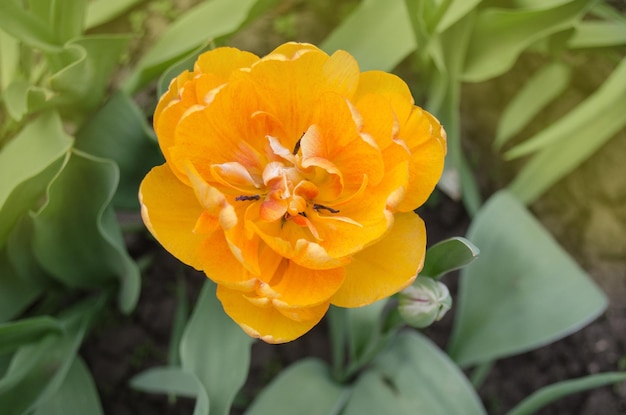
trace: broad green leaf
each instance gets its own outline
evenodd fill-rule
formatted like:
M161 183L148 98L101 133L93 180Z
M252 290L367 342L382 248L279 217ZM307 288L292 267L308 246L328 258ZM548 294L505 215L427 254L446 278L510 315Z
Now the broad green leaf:
M42 403L37 409L33 415L103 415L103 411L93 377L88 368L81 358L77 356L73 361L65 378L59 389L49 400Z
M95 35L77 38L67 43L63 52L57 56L49 58L60 62L56 64L65 66L49 78L51 88L60 93L57 99L61 104L75 108L83 112L92 108L100 103L110 80L110 75L117 65L119 58L126 48L130 37L123 35Z
M358 380L347 406L344 415L370 413L447 415L452 414L481 415L486 413L474 389L458 367L449 358L445 353L424 336L414 331L405 331L400 333L388 349L375 360L373 368Z
M473 262L479 255L480 250L467 239L460 237L454 237L438 243L428 249L426 255L424 266L419 275L438 279L445 274L454 270L459 269Z
M464 81L477 82L489 79L499 75L510 69L521 52L537 41L552 34L569 28L575 25L577 21L590 4L590 0L574 0L564 4L551 7L550 3L541 9L500 9L490 8L484 9L479 13L474 32L471 37L463 75Z
M33 248L36 257L44 269L58 280L70 287L101 287L114 283L115 279L119 279L120 288L118 300L122 312L129 312L133 309L139 295L140 283L139 270L126 251L122 235L110 205L111 200L119 179L119 171L112 161L94 157L75 150L64 168L50 187L48 202L33 216L34 228Z
M468 14L478 6L483 0L453 0L451 1L443 2L441 7L446 7L442 12L441 18L437 23L436 28L436 32L441 33L450 27Z
M140 60L134 72L127 80L123 90L130 92L134 92L151 80L173 63L196 48L207 45L211 40L234 32L246 19L257 0L239 0L235 8L231 0L210 0L201 3L188 11L171 24L165 32Z
M234 398L246 379L250 361L250 349L253 339L244 333L242 329L225 314L220 303L216 297L214 284L208 280L204 284L180 344L181 363L183 370L195 374L200 381L209 398L211 415L228 415Z
M59 44L63 44L68 41L81 35L83 31L86 9L87 0L53 0L51 3L51 14L49 17L50 26L52 27L55 38Z
M539 69L518 91L514 97L505 108L498 122L496 136L493 146L499 149L511 138L518 133L538 114L551 102L563 93L569 84L571 76L571 67L560 62L556 62Z
M510 159L526 155L551 145L572 146L572 136L580 131L590 127L594 134L587 141L599 141L603 142L604 138L598 131L608 128L602 125L602 117L614 107L623 107L624 98L626 94L626 59L623 59L619 66L614 70L609 78L593 93L566 115L533 137L526 140L513 148L506 153L506 157ZM611 135L626 124L626 120L622 117L621 122L609 122Z
M545 387L535 392L529 396L506 414L509 415L531 415L537 413L537 411L550 403L566 396L573 394L607 385L614 384L626 381L626 373L622 372L614 372L612 373L604 373L591 375L581 378L562 381Z
M49 106L49 100L52 96L52 91L42 87L30 85L25 81L17 78L14 82L10 83L4 92L3 97L7 111L14 120L19 122L26 114L31 113Z
M626 95L626 60L624 58L601 88L554 124L540 134L545 138L538 137L543 141L547 137L552 143L535 155L523 167L509 186L510 191L526 204L531 203L545 191L591 156L596 151L626 125L626 100L622 98ZM570 125L579 127L573 130Z
M144 115L131 98L122 92L118 92L107 101L91 118L86 121L76 135L76 148L95 156L113 160L120 169L120 182L113 200L113 206L125 209L139 209L137 190L142 179L153 166L163 164L163 158L153 136L152 130L148 126Z
M359 367L375 356L373 354L381 348L383 324L383 311L388 301L384 299L363 307L347 309L347 327L351 361Z
M47 112L31 122L16 136L0 150L0 218L0 247L3 246L10 231L20 216L31 209L37 209L36 205L49 183L62 167L65 158L73 142L73 138L67 135L64 130L58 115L53 112Z
M579 23L576 27L576 32L569 42L569 46L574 49L579 48L588 48L618 46L626 44L626 23L622 22L607 22L585 21Z
M10 36L0 29L0 92L4 90L11 83L16 79L19 67L20 54L19 51L19 43L14 37Z
M31 281L20 278L17 271L13 267L8 258L5 249L0 249L0 322L5 322L10 320L22 313L41 293L44 288L39 285L35 284Z
M353 13L322 42L320 47L328 53L332 53L338 49L346 50L354 56L358 62L361 70L390 70L397 66L401 61L415 49L416 45L404 1L400 0L379 1L375 0L364 0Z
M0 3L0 29L31 46L39 48L45 51L57 51L61 49L61 43L57 42L53 32L46 21L24 9L17 0L2 0Z
M132 388L150 393L170 394L178 396L187 397L196 399L196 403L193 415L209 415L209 399L205 389L198 378L194 374L184 371L178 367L161 367L147 370L132 378L130 382Z
M450 356L462 366L477 364L523 352L550 343L578 330L598 316L607 307L607 299L587 275L555 241L547 231L524 207L515 197L505 191L501 191L492 197L475 218L468 232L468 236L481 250L481 255L475 262L461 271L456 320L449 346Z
M0 354L4 354L15 350L21 346L38 340L47 335L54 334L58 335L62 334L62 326L53 318L46 316L39 316L7 323L0 324L0 337L3 341L0 345Z
M110 21L126 12L134 6L146 0L93 0L88 2L86 11L85 26L86 29L90 29L94 27Z
M348 391L342 386L332 380L328 366L322 361L312 358L307 358L299 361L281 372L275 380L263 390L245 413L245 415L291 415L296 414L319 415L331 415L338 414L344 402ZM366 413L384 413L382 412L362 412Z
M56 394L68 372L95 312L101 308L103 303L102 299L94 301L87 301L72 308L58 318L64 327L64 335L49 335L37 343L21 347L14 355L6 372L0 380L0 407L3 411L3 415L20 415L24 413L28 413Z

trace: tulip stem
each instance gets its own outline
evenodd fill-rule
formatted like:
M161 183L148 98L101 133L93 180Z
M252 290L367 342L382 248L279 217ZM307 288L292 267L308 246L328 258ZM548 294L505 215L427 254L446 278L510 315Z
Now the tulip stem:
M333 377L340 382L344 380L344 366L346 357L347 337L346 335L348 331L347 322L347 310L340 307L331 306L328 315L329 332L331 343L333 371Z

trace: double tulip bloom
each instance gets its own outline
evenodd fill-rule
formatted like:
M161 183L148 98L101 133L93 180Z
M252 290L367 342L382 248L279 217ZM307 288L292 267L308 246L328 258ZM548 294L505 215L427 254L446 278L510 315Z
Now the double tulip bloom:
M286 43L263 58L232 48L219 48L205 53L197 59L193 72L186 71L175 78L155 109L154 126L166 163L151 170L140 186L143 221L158 241L179 260L203 272L218 285L217 293L226 313L250 335L271 343L289 342L305 333L320 321L331 304L342 307L359 307L392 295L412 283L423 263L426 240L424 222L412 211L425 202L441 175L446 147L445 133L435 117L415 105L407 85L394 75L378 71L361 72L354 58L342 50L329 56L311 44Z

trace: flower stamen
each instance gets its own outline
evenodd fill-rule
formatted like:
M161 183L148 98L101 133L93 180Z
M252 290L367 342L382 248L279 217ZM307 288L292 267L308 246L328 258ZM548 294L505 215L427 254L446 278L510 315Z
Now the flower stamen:
M314 204L313 207L313 209L317 211L322 210L326 210L330 212L331 213L338 213L341 211L336 209L335 209L319 204Z
M236 196L235 201L253 201L260 200L260 195L256 194L258 195L250 195L252 196L244 195Z

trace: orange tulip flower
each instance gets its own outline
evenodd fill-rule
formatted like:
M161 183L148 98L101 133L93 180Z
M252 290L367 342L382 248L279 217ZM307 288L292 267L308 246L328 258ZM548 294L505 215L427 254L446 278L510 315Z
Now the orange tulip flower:
M145 224L159 242L179 260L203 272L218 285L217 293L226 313L250 335L271 343L287 342L301 336L319 322L331 304L342 307L359 307L392 295L412 283L423 264L426 240L424 222L412 211L425 202L441 175L446 149L446 135L436 118L415 105L407 85L394 75L378 71L361 72L353 56L342 50L330 56L311 44L286 43L263 58L227 46L204 53L197 59L193 72L185 71L173 80L155 109L154 126L166 163L151 170L141 184L139 195Z

